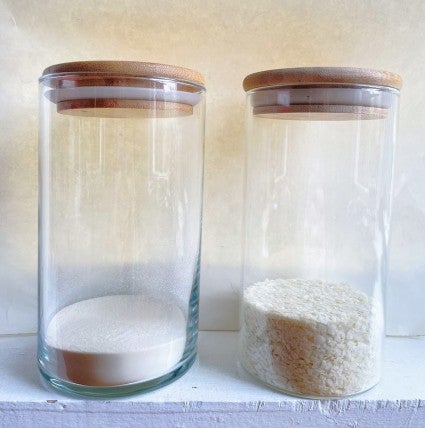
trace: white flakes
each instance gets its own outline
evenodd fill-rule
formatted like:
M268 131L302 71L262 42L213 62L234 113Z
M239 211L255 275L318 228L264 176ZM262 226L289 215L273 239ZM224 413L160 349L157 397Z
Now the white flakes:
M377 383L380 375L381 339L383 332L382 309L379 301L347 285L300 279L276 279L257 283L245 289L243 301L240 352L241 362L249 372L271 386L296 394L326 397L335 397L349 395L366 390Z

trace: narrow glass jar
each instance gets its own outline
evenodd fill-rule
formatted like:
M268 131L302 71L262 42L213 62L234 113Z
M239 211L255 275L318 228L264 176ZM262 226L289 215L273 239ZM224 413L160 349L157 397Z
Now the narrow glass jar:
M132 62L94 61L54 65L46 69L40 79L40 130L39 134L40 188L39 221L39 306L38 361L42 377L50 385L63 391L92 396L116 396L153 389L164 385L184 374L195 360L197 339L204 133L204 79L199 73L183 68L160 64Z
M243 295L241 306L240 363L255 377L272 387L292 395L331 398L351 395L370 389L380 380L381 349L384 332L383 313L383 289L386 279L390 205L396 118L401 78L395 74L372 70L349 68L300 68L265 71L246 76L243 86L247 93L246 164L244 240Z

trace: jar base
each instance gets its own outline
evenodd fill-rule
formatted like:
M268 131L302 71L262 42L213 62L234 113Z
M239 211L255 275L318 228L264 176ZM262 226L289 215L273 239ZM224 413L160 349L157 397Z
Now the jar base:
M298 398L307 399L332 400L339 400L343 399L348 398L362 394L374 388L379 382L379 381L370 386L369 386L364 389L348 394L332 396L319 395L298 393L297 392L278 387L267 382L263 380L259 377L252 373L240 362L238 364L239 368L249 376L259 383L279 393Z
M196 359L197 353L195 352L184 359L173 371L152 380L122 385L103 387L95 387L72 383L48 374L39 363L39 371L42 383L49 389L51 388L64 394L83 397L100 398L114 398L149 392L167 385L178 379L188 371Z

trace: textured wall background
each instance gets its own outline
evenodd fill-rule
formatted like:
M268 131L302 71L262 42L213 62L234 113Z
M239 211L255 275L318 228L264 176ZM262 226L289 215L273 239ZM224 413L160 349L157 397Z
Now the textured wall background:
M163 62L195 68L205 74L208 88L207 115L204 238L201 314L201 329L237 329L237 303L240 268L241 192L242 184L244 97L241 82L246 74L262 69L297 66L359 66L381 68L401 73L405 81L402 97L396 171L390 283L388 288L389 332L397 334L425 334L425 182L425 25L425 3L420 0L331 1L295 0L202 1L126 0L118 2L101 0L73 1L0 0L0 333L30 332L36 329L37 171L37 80L44 67L58 62L95 59L115 59Z

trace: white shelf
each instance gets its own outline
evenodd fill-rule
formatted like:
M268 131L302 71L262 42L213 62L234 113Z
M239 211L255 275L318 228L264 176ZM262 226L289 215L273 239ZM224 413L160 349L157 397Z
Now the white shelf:
M107 400L84 400L68 397L46 389L40 383L36 366L36 337L0 337L0 427L105 427L109 426L122 427L138 426L159 428L166 427L193 427L218 426L229 427L294 426L319 428L324 427L425 427L425 340L416 339L386 338L384 375L379 385L366 393L347 399L335 401L306 400L289 397L269 389L258 383L238 367L236 360L237 332L201 332L199 343L199 360L186 375L170 385L156 391L123 399Z

